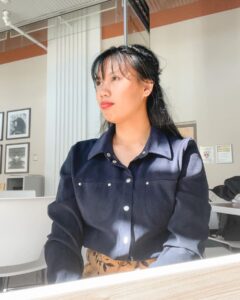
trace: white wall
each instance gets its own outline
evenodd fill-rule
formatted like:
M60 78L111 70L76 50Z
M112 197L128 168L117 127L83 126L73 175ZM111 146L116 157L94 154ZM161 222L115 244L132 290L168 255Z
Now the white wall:
M207 164L206 169L210 187L223 183L224 179L231 176L240 175L240 87L240 8L172 24L151 29L150 42L151 48L159 57L163 71L161 78L163 87L166 93L170 111L176 122L197 121L197 141L199 146L205 146L221 144L233 144L233 150L234 164ZM121 44L121 38L113 38L103 41L102 48Z
M46 55L36 57L0 65L0 112L5 112L4 137L3 141L0 141L0 144L3 145L2 174L0 174L0 182L4 182L6 176L4 173L5 151L5 144L30 142L30 156L29 167L30 165L29 174L44 174L44 157L45 135L45 117L46 95ZM6 140L6 112L9 110L21 109L24 108L31 108L31 133L30 138L22 139ZM37 156L37 160L34 160L34 156Z
M153 29L151 33L151 48L159 55L163 68L162 83L169 98L170 105L175 121L181 122L185 121L196 120L197 124L197 137L199 146L215 145L220 144L232 144L233 148L234 164L210 164L206 165L206 169L210 186L214 186L222 183L226 178L236 175L240 175L240 119L239 115L240 109L240 90L239 86L240 82L240 9L235 9L174 24Z

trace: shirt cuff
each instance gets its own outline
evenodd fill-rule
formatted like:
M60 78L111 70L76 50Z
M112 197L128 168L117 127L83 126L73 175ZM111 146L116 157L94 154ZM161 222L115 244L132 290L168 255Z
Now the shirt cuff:
M155 267L168 265L173 264L190 261L201 258L197 255L197 254L187 249L178 247L165 247L158 257L156 261L150 264L149 267Z

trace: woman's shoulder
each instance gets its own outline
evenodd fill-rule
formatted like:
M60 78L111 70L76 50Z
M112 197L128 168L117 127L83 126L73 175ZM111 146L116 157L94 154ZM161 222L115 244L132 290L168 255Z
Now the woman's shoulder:
M96 142L99 139L87 139L89 140L84 140L76 142L70 149L68 153L67 157L65 161L66 164L77 165L81 165L88 160L88 156L93 146Z
M196 141L191 137L182 137L174 135L168 135L168 140L172 147L174 152L175 152L174 150L182 152L184 152L188 149L189 151L190 147L192 150L198 151L198 149Z
M98 139L96 138L92 138L94 139L90 139L79 141L72 146L70 151L74 152L73 153L81 151L82 155L84 153L89 153L91 149Z

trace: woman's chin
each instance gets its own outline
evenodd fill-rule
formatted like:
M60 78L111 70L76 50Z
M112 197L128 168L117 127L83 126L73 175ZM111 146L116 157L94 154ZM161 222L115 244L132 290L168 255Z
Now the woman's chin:
M103 116L106 122L107 121L109 123L116 123L116 118L112 117L110 117L106 115L103 114Z
M114 114L116 115L111 114L111 115L106 113L104 114L102 114L106 122L107 121L108 123L117 124L124 122L127 118L119 115Z

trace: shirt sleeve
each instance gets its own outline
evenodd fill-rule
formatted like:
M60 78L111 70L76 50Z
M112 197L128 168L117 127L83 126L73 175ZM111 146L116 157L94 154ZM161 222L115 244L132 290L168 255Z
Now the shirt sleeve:
M83 268L83 261L81 253L83 234L83 228L81 215L78 207L76 201L72 179L71 173L72 159L72 154L73 150L71 149L60 171L60 180L56 200L48 206L48 211L49 217L53 220L51 232L45 245L45 256L47 267L47 275L48 283L54 283L80 279Z
M188 261L202 257L204 250L204 242L208 237L208 226L210 214L210 206L208 202L208 185L204 168L203 163L196 144L193 140L189 140L186 149L183 150L183 155L181 161L181 173L178 182L176 192L175 207L172 215L169 221L168 227L169 235L163 246L163 249L155 262L150 265L153 267Z

